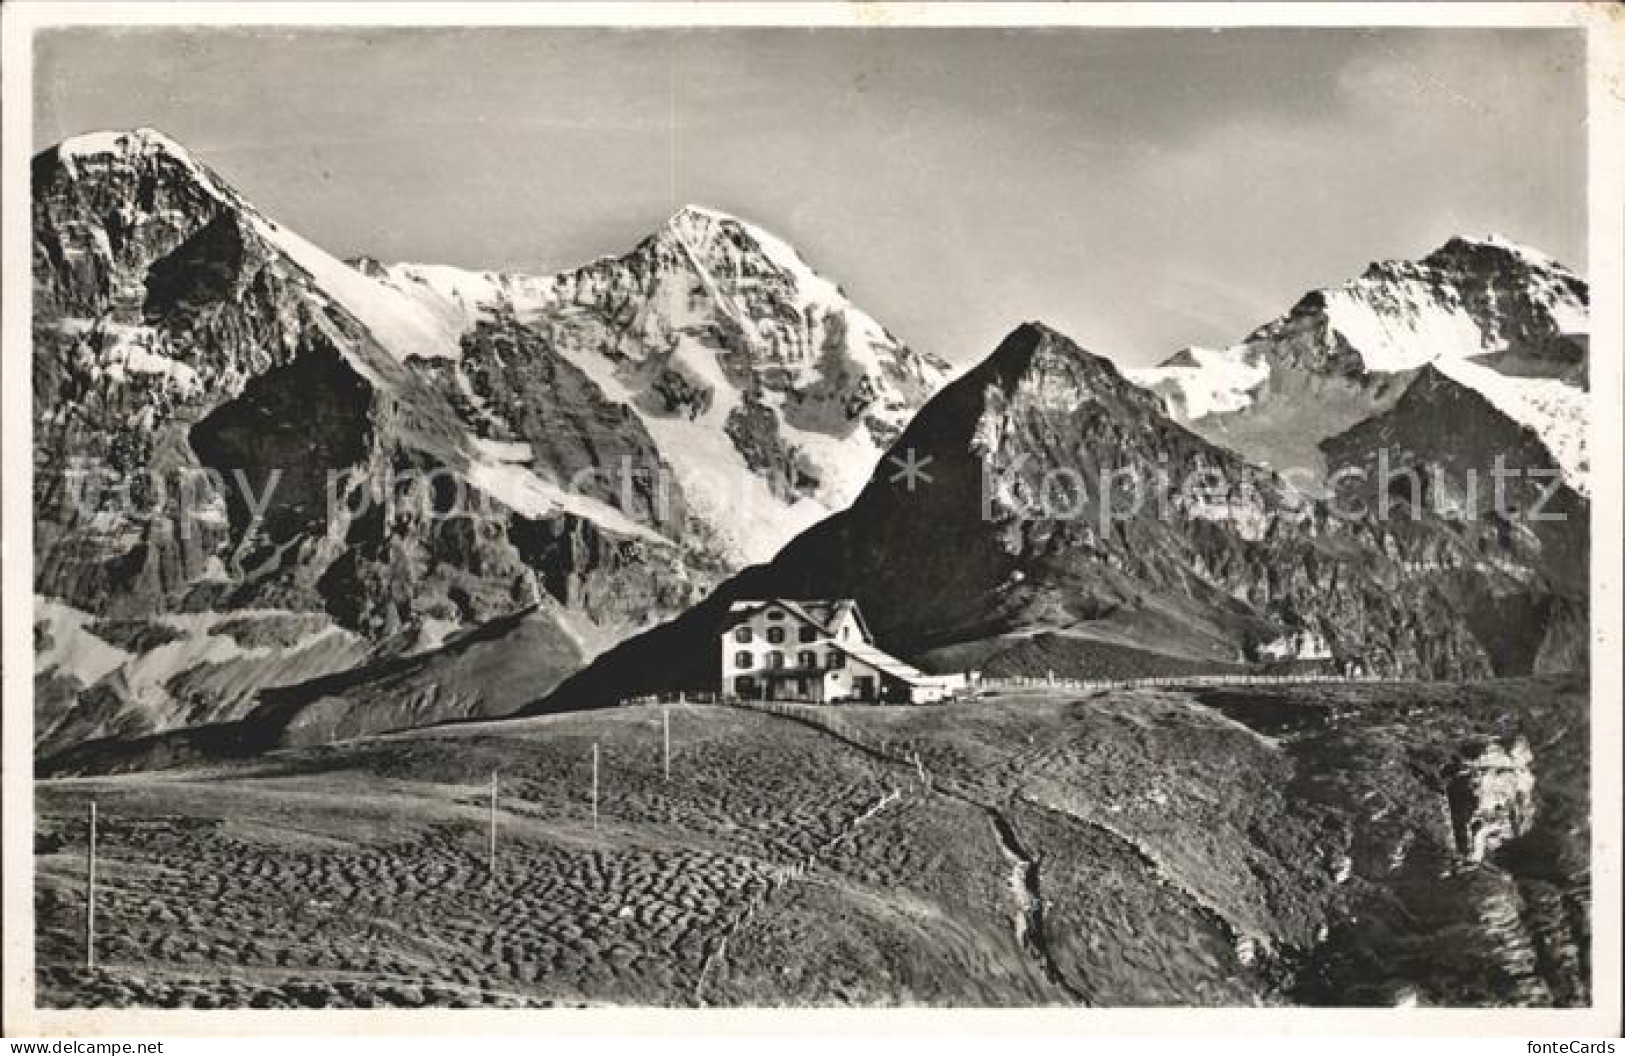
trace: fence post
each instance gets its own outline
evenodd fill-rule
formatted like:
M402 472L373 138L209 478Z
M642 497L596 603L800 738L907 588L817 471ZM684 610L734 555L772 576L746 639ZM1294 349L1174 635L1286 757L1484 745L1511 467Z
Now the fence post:
M593 826L596 831L599 825L599 746L595 741L592 751L592 780L591 797Z

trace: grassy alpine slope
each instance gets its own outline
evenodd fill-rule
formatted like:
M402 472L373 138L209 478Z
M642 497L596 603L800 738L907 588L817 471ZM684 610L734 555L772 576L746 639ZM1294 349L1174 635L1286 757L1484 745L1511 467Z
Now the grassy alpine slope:
M1581 1004L1588 998L1587 686L1575 680L1527 679L1488 683L1022 693L936 709L788 709L780 715L701 706L672 707L672 779L663 779L661 710L633 708L464 725L278 753L256 762L110 778L45 781L37 785L37 998L42 1005L281 1006L693 1004ZM100 813L97 970L81 968L86 805L94 797ZM488 782L500 779L497 873L488 872ZM1494 833L1480 862L1458 835L1476 825ZM592 745L600 750L601 802L596 826L591 805Z

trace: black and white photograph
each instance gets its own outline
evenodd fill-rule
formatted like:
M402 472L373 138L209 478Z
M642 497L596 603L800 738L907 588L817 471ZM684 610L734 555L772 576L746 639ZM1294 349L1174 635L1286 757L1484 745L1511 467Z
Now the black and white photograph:
M6 10L5 553L6 1008L21 1032L78 1037L150 1014L171 1035L211 1013L332 1013L332 1030L505 1010L538 1027L575 1010L819 1010L1190 1011L1411 1015L1476 1008L1472 1032L1538 1010L1577 1037L1614 1031L1619 1017L1620 186L1600 179L1625 96L1617 6L1474 5L1369 27L1353 5L1256 5L1249 21L1209 4L1091 20L1066 5L785 5L582 9L556 20L518 3L464 22L442 5L341 5L277 22L273 5L113 5L103 19L17 3Z

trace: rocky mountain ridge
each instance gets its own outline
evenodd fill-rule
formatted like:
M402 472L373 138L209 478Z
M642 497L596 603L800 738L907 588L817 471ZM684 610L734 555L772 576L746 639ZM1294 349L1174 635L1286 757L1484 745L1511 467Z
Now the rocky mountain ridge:
M1511 420L1534 431L1561 468L1567 485L1584 496L1589 491L1587 358L1589 290L1586 283L1569 268L1542 253L1495 235L1479 239L1455 238L1421 259L1376 262L1357 278L1335 287L1311 291L1287 312L1226 350L1188 348L1155 368L1128 371L1130 377L1165 396L1171 415L1208 439L1271 466L1313 492L1322 489L1327 466L1318 444L1393 405L1413 371L1427 365L1485 398Z

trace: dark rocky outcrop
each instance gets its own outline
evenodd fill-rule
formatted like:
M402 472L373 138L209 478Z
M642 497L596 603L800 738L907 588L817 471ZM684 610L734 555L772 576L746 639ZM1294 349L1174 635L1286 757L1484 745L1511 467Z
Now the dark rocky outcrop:
M1404 517L1416 508L1446 519L1487 522L1493 529L1497 544L1515 552L1519 561L1537 567L1570 598L1584 599L1589 580L1590 502L1565 483L1561 467L1533 430L1514 421L1478 393L1428 365L1416 371L1392 407L1321 444L1340 499L1349 506Z

